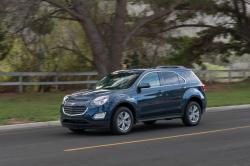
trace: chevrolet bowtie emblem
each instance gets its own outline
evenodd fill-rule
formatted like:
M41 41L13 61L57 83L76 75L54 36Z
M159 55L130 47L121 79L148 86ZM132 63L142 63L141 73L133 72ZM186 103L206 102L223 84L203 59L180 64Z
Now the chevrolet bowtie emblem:
M73 106L77 103L67 103L68 105Z

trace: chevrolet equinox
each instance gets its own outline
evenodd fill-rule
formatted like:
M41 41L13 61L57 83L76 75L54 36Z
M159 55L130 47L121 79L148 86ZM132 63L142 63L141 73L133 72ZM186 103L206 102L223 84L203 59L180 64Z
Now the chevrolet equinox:
M64 97L61 107L61 125L67 128L74 132L79 132L85 129L96 129L101 128L109 129L115 134L126 134L130 132L135 124L139 122L142 122L147 125L152 125L158 120L168 120L180 118L186 126L194 126L198 125L206 108L206 99L204 91L204 86L197 76L193 72L192 70L184 67L176 66L163 66L151 69L137 69L116 71L104 77L98 82L93 90L73 93Z

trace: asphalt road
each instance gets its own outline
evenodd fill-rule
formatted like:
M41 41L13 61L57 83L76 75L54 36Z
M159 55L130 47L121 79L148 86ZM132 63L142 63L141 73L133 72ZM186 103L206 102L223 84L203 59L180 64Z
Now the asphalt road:
M162 121L151 127L147 127L141 124L137 126L130 135L122 136L114 136L105 132L93 132L93 131L78 135L70 133L66 129L59 127L0 132L0 166L96 166L100 165L105 166L133 165L140 166L185 166L250 166L250 110L237 110L225 111L221 110L216 112L210 112L206 114L201 124L196 127L184 127L179 120L167 121Z

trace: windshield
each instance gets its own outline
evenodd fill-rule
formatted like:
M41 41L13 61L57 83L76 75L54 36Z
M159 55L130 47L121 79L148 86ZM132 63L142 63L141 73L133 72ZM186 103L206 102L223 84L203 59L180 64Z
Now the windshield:
M142 73L136 72L121 72L117 73L114 73L110 74L102 79L98 82L95 89L97 90L100 89L110 89L115 90L122 89L126 89L132 86L133 84L137 79L140 75Z

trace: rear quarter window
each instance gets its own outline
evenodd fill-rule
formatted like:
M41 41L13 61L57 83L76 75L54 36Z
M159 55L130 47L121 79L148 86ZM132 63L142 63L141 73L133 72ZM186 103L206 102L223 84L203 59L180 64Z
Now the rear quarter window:
M189 70L191 71L185 71L180 73L181 76L189 83L200 83L200 79L192 72L194 71Z
M182 77L178 76L180 84L184 84L185 82L185 81Z

